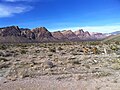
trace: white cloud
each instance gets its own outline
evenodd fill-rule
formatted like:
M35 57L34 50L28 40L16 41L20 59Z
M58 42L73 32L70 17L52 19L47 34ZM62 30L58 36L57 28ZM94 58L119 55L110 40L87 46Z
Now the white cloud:
M1 0L4 2L12 2L10 3L19 2L45 2L54 1L52 0Z
M72 27L66 28L56 29L52 30L51 28L51 31L57 31L66 30L70 30L75 31L76 30L83 29L85 31L93 32L97 32L108 33L116 31L120 31L120 25L116 24L118 25L112 25L98 26L91 26L77 27Z
M36 1L40 1L38 0L3 0L1 1L8 2L23 2L21 1L29 2L34 1L32 2Z
M31 7L25 6L21 6L17 5L17 6L6 5L0 4L0 10L1 14L0 12L0 18L3 17L9 17L15 15L13 14L17 14L25 12L31 10Z
M94 32L99 32L108 33L116 31L120 31L120 25L109 25L105 26L92 26L80 27L87 31Z
M12 2L23 1L32 1L30 0L1 0L3 1Z

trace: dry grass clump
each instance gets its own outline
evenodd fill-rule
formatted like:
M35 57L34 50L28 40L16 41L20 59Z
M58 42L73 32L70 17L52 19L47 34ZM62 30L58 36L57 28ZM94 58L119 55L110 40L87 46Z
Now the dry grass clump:
M114 63L116 64L112 64L111 68L115 70L120 70L120 64L118 63Z
M109 72L102 71L100 72L95 73L95 76L99 78L101 77L105 77L111 75L111 73Z
M115 59L111 60L112 63L116 63L120 64L120 59Z

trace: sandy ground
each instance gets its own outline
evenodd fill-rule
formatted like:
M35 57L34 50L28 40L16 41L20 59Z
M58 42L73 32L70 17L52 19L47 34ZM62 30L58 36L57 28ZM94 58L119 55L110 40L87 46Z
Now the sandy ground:
M120 78L119 78L120 76L116 77L111 76L107 77L99 78L95 78L87 80L85 79L78 80L73 77L74 76L70 77L69 76L63 79L61 78L60 80L60 77L63 77L59 75L55 76L54 75L52 76L43 76L35 78L27 78L23 80L21 79L22 80L12 81L8 81L3 78L1 78L0 85L0 90L120 90ZM116 78L116 82L115 80Z

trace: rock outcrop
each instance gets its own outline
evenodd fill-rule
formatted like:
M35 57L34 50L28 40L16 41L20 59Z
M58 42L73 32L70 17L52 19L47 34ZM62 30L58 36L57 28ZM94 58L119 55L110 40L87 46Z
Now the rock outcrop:
M81 38L82 37L84 36L84 32L83 29L79 29L81 30L78 30L74 32L77 36Z
M25 29L27 30L22 30L21 33L22 36L27 38L31 40L34 40L36 38L34 32L33 32L30 30L29 30Z

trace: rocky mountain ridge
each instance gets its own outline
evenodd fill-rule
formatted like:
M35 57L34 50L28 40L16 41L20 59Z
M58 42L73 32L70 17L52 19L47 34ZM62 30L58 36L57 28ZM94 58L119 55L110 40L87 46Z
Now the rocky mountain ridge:
M1 43L16 42L51 42L66 41L76 41L91 40L100 40L106 37L104 34L100 33L90 34L90 32L86 31L86 32L82 29L78 30L74 32L71 30L58 31L54 32L49 32L45 27L41 27L37 28L31 30L27 28L20 28L17 26L8 26L10 27L6 27L0 28L0 41Z

